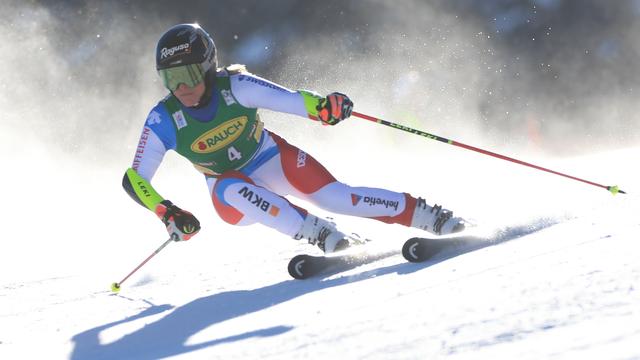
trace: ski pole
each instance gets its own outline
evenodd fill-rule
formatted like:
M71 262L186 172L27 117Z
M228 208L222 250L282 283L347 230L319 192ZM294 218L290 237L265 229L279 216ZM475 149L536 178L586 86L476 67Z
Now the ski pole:
M434 140L456 146L487 155L504 160L505 160L564 177L606 189L614 195L618 193L627 194L622 190L620 190L618 186L607 186L552 170L536 165L500 154L465 144L436 135L425 132L402 125L364 114L353 111L351 115L370 121L421 136Z
M159 247L149 256L132 271L119 282L116 282L112 283L111 287L111 291L116 293L119 292L121 284L125 282L128 278L138 270L163 249L171 242L174 241L174 236L172 236L167 240Z

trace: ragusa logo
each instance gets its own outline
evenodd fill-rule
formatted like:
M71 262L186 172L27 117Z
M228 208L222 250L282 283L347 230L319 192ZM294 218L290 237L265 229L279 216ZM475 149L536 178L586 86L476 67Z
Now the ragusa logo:
M214 152L223 148L235 141L242 133L246 126L248 119L246 116L241 116L227 121L213 129L208 131L196 139L191 146L191 150L196 153L205 154Z
M182 44L169 48L165 48L167 47L161 49L161 59L165 59L165 58L173 56L176 52L181 51L189 52L190 43L184 43Z

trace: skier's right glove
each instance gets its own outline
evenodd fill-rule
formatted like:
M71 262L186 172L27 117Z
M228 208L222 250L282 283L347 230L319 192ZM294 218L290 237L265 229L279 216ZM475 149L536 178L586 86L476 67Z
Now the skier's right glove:
M155 213L165 225L170 236L175 241L184 241L188 240L196 234L200 229L200 223L194 215L187 211L181 209L168 200L164 200L156 206Z

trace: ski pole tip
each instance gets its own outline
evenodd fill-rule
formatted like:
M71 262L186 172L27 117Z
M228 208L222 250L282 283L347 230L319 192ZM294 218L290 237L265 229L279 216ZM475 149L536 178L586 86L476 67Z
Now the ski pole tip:
M120 290L120 285L116 282L115 282L111 284L111 291L114 293L118 293Z
M621 191L617 185L613 186L610 186L606 189L614 195L619 194L617 193L626 194L626 192L622 190Z

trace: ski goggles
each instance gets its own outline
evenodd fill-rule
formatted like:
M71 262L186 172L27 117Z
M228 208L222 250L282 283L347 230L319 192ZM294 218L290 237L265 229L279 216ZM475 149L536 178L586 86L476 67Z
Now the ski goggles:
M204 80L205 72L200 64L191 64L157 70L163 82L164 86L172 92L176 90L180 84L184 84L190 87L196 86Z

